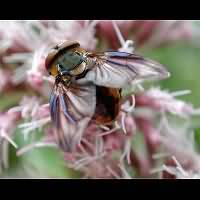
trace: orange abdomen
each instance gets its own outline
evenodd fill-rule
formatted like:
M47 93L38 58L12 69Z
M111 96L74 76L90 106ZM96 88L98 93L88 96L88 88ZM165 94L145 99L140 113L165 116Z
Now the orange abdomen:
M92 119L96 121L99 124L108 124L114 121L118 115L120 107L121 93L121 89L103 87L97 86L96 89L96 99L97 97L96 103L96 107L95 114Z

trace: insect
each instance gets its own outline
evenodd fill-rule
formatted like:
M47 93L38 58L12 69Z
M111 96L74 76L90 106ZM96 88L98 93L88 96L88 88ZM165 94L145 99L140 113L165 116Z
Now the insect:
M46 68L50 75L55 76L55 81L50 98L50 111L52 120L57 130L57 137L59 146L65 151L72 151L78 142L80 142L82 135L89 122L92 120L99 124L110 124L115 120L119 113L121 98L121 89L132 82L133 80L158 79L168 78L169 73L164 66L156 62L138 55L124 52L113 51L109 51L101 53L97 53L89 52L82 48L81 48L79 43L75 41L64 41L51 48L46 59Z

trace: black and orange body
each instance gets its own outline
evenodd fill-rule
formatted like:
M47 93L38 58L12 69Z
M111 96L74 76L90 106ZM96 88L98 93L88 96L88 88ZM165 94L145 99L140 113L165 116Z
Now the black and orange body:
M56 84L60 84L58 83L61 82L65 85L68 79L76 76L76 79L83 78L87 72L87 68L82 64L85 62L84 57L89 53L80 47L79 43L72 41L66 41L68 42L61 43L53 47L49 53L46 59L46 68L49 73L56 78ZM120 109L121 89L105 87L96 85L96 107L94 115L91 119L98 124L104 124L104 125L112 123L118 115Z
M100 53L89 52L81 47L79 43L75 41L64 41L51 49L46 59L46 68L50 75L55 78L55 83L50 98L50 112L52 120L57 130L56 134L59 146L65 151L72 151L80 141L83 133L90 121L94 121L99 125L110 125L117 119L121 106L121 89L132 84L133 80L139 80L139 81L152 78L156 78L160 79L169 77L168 71L160 64L156 62L138 55L125 52L111 51Z
M112 123L117 117L119 113L120 109L121 95L121 89L104 87L96 86L96 108L95 113L92 119L93 120L98 124L102 124L104 125Z

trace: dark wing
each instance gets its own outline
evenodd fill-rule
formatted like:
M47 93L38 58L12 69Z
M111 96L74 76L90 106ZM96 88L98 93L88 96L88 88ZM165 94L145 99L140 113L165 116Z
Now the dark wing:
M88 73L86 74L85 78L90 81L97 85L116 88L121 88L135 80L157 79L161 79L169 77L169 73L164 66L156 62L149 59L146 59L141 56L124 52L110 51L103 54L89 54L89 63L91 63L89 67L90 69Z
M62 84L55 85L50 98L50 110L52 121L56 127L56 134L59 146L65 151L70 151L80 142L83 132L87 126L88 123L93 115L95 111L96 101L96 89L95 85L91 85L86 81L82 81L81 83L73 84L68 89Z

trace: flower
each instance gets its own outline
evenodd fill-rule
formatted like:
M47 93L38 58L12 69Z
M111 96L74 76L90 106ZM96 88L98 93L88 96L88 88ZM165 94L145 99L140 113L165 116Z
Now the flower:
M167 178L170 177L180 179L199 179L200 176L199 171L195 171L190 169L184 169L184 168L178 161L175 156L171 156L173 157L168 161L168 163L163 165L161 169L163 171L161 171L163 178Z
M14 107L9 110L9 113L13 113L20 112L21 114L22 119L31 119L32 121L33 122L24 123L19 125L19 128L23 128L23 131L21 131L25 134L25 138L26 138L28 133L37 128L41 127L50 121L49 104L45 104L40 106L40 101L38 98L34 97L24 97L21 102L20 105L21 106Z
M171 176L177 178L199 177L200 166L199 155L194 148L193 133L193 128L190 122L192 116L200 114L199 109L186 102L178 99L179 96L189 94L189 90L171 92L153 87L147 90L142 87L142 82L133 82L133 86L137 89L128 96L123 96L118 117L111 125L98 125L91 120L78 139L80 141L71 152L64 152L57 144L55 128L51 122L48 100L55 79L48 77L45 67L46 54L50 46L62 40L78 40L82 47L88 50L96 50L98 42L107 41L107 45L111 45L112 48L131 53L135 52L135 48L142 47L150 48L180 40L190 39L194 36L190 21L141 21L137 20L127 21L101 21L97 20L69 21L50 21L36 20L34 21L0 21L0 56L2 67L0 71L0 92L8 91L12 92L22 87L24 95L18 105L13 105L7 112L0 112L0 171L8 167L8 145L10 144L17 148L16 155L20 156L36 148L50 147L55 148L62 153L64 161L67 167L80 172L86 178L117 178L152 177L158 172L161 177ZM13 139L16 127L20 129L25 140L38 129L42 130L45 135L40 139L20 148Z
M140 95L136 95L135 99L136 97L137 106L145 106L150 107L153 109L159 110L163 112L168 112L177 115L181 117L188 117L192 115L198 115L199 113L199 109L194 109L192 105L183 101L179 100L174 97L178 96L183 95L190 93L191 92L187 90L183 91L179 91L171 93L171 94L167 91L160 90L159 88L150 88L149 90L144 93Z

